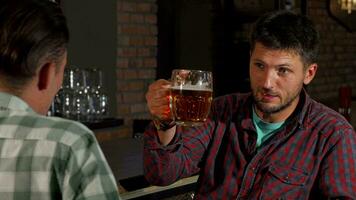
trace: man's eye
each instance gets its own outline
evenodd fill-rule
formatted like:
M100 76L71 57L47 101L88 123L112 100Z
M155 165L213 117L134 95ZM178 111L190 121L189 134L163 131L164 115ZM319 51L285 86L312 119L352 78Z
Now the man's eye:
M260 63L255 63L255 66L258 68L263 69L265 67Z
M285 68L279 68L278 71L278 73L282 74L286 74L289 70Z

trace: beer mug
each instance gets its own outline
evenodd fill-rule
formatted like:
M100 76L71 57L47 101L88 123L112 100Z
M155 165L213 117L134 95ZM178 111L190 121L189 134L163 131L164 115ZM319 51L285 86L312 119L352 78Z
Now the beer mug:
M172 72L171 82L172 81L170 100L170 106L174 120L178 125L191 126L200 125L205 122L208 116L210 109L212 100L213 86L213 82L212 73L207 71L195 70L179 69L175 69Z

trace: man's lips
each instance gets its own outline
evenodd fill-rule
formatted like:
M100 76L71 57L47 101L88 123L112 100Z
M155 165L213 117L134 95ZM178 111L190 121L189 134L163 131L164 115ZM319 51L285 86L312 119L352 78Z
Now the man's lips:
M278 98L278 95L274 94L266 93L261 93L261 100L264 102L268 102L272 101L277 98Z

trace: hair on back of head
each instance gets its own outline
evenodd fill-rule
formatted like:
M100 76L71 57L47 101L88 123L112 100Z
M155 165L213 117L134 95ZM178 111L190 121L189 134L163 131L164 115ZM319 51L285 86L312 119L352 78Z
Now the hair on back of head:
M42 65L47 62L52 62L59 63L66 50L69 39L69 33L65 17L59 5L48 0L0 0L0 74L2 78L2 83L14 89L18 89L25 85L37 72Z

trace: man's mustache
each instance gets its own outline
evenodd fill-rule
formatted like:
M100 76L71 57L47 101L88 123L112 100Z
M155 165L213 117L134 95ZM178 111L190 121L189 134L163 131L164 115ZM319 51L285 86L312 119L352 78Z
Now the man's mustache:
M276 91L274 91L270 89L262 88L263 89L259 89L258 92L264 95L277 96L279 96L279 93Z

